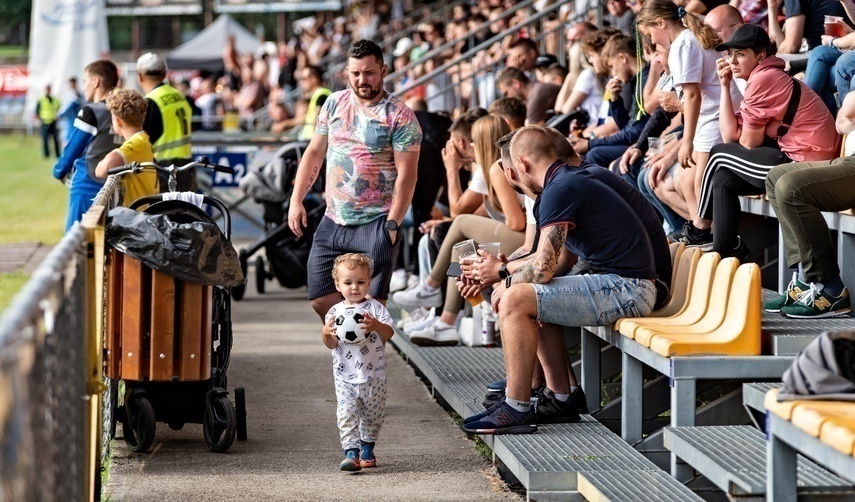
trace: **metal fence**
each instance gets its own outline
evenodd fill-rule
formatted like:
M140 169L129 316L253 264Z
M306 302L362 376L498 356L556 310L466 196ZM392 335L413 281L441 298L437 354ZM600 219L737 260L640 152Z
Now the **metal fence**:
M101 394L105 388L102 382L102 335L104 327L104 265L103 222L115 185L110 179L80 224L75 225L54 248L0 319L0 501L36 500L93 500L99 498L102 430Z

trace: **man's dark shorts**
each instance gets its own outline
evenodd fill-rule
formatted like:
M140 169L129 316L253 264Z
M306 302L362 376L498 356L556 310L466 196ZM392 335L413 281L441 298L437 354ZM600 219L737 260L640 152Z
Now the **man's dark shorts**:
M337 293L331 273L334 261L338 256L348 253L364 253L372 259L374 267L371 283L370 294L374 299L383 300L388 298L390 281L393 269L394 261L401 239L401 231L396 234L397 243L391 243L389 232L385 227L387 217L383 216L365 224L354 226L341 226L324 216L315 233L307 267L309 300Z

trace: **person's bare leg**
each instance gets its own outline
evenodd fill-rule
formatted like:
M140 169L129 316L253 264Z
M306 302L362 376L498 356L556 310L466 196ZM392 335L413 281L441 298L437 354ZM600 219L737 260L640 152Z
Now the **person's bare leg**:
M689 214L685 199L683 197L679 186L672 177L669 177L654 188L653 192L662 202L668 206L684 219L689 219Z
M544 384L545 380L544 371L539 359L535 363L532 379L531 386L532 389L537 389Z
M507 397L519 401L528 401L530 397L530 386L538 349L538 332L533 322L537 315L536 295L531 285L527 284L521 284L513 286L503 294L499 307L501 328L507 375Z
M712 221L701 218L698 214L698 207L701 188L704 172L710 156L709 152L696 152L692 154L696 164L694 171L694 183L693 187L694 191L695 203L691 210L692 221L695 228L702 229L710 229Z
M312 307L319 316L323 322L326 315L333 306L341 301L341 295L338 291L321 297L316 298L311 300Z
M563 334L563 327L553 324L541 323L538 340L537 355L543 369L547 386L552 391L557 394L570 394L570 384L575 385L575 375L572 376L572 383L568 378L566 347Z

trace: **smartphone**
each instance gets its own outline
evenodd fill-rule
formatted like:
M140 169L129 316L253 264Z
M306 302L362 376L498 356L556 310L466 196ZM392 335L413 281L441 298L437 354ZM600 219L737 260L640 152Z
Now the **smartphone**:
M458 262L452 262L449 266L446 274L448 277L459 278L462 276L462 270Z

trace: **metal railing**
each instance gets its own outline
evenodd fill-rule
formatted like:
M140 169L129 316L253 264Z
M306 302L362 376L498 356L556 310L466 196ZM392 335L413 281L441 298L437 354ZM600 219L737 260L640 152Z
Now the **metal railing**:
M81 222L72 227L49 254L0 319L0 500L92 500L99 498L102 433L104 429L101 406L102 380L102 332L104 328L104 217L116 185L109 180Z
M430 103L431 99L451 93L455 102L455 107L460 108L462 101L461 85L467 81L471 86L472 95L469 103L478 103L479 88L485 83L480 77L492 76L502 63L496 62L479 67L473 65L474 59L496 43L500 43L507 36L516 34L523 29L529 29L534 36L532 38L542 46L546 36L556 36L559 60L563 57L566 44L566 33L564 29L567 24L584 19L591 8L602 9L601 5L595 4L594 0L590 0L587 10L566 23L559 23L551 29L544 29L543 22L562 7L563 3L555 3L521 22L504 30L453 59L446 62L429 73L410 82L394 91L395 96L400 96L422 85L432 84L438 89L425 99ZM464 72L463 65L469 65L468 70ZM450 82L441 82L447 78ZM489 96L485 101L492 101Z

